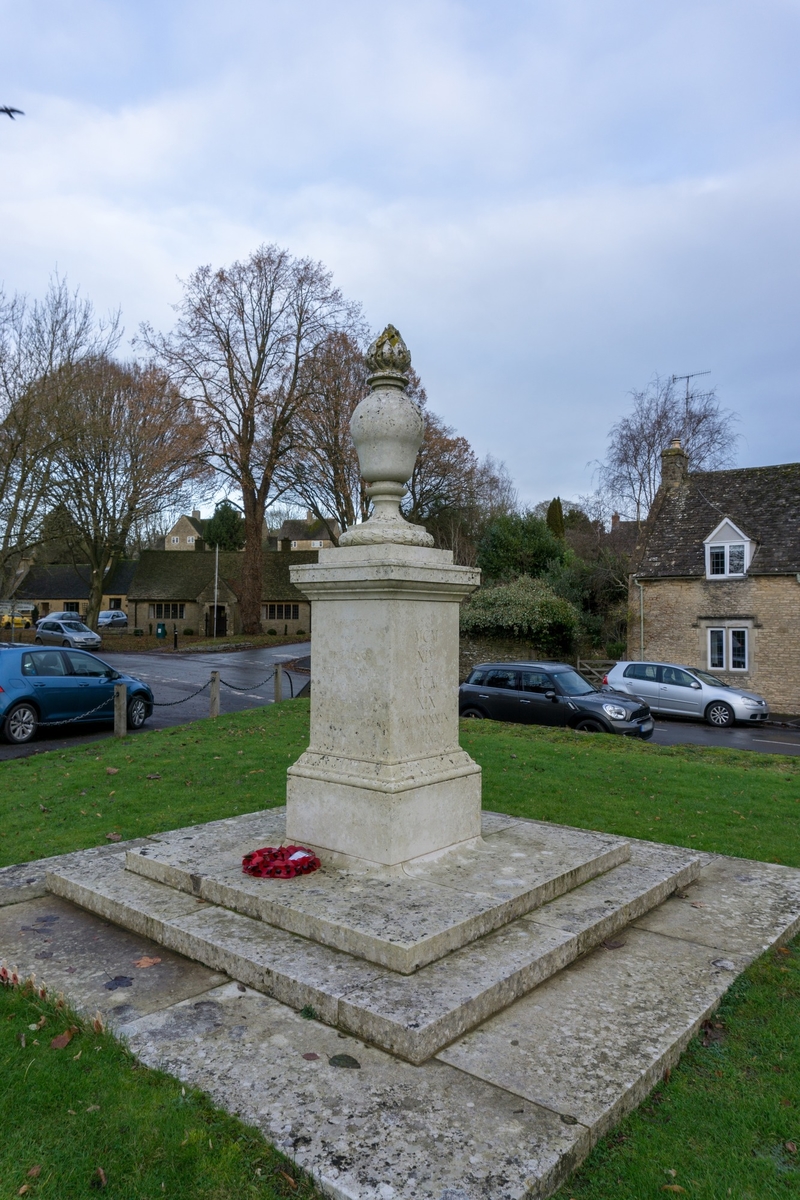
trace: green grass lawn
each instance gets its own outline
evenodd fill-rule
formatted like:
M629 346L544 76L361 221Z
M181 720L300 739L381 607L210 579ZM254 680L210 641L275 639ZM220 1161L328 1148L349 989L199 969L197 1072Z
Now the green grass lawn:
M0 1198L15 1196L27 1181L32 1195L59 1197L91 1195L92 1172L102 1165L113 1196L279 1197L311 1195L310 1185L256 1134L169 1078L139 1067L108 1034L96 1034L48 1001L0 988ZM706 1200L759 1200L800 1194L800 945L764 956L734 985L715 1021L647 1102L607 1138L559 1195L559 1200L632 1200L681 1193ZM800 759L683 746L664 748L616 738L469 721L462 726L462 744L484 768L484 804L488 809L800 867ZM0 763L0 865L104 843L109 832L129 838L285 802L285 770L308 742L308 701L298 701L168 730ZM50 1051L50 1037L73 1022L81 1029L66 1051ZM44 1038L26 1028L45 1016ZM25 1173L39 1164L42 1172L29 1180ZM29 1039L24 1050L15 1036L21 1031Z

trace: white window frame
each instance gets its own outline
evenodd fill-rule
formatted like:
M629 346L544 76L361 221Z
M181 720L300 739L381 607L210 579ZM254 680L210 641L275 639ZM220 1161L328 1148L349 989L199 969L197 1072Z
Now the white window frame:
M704 541L706 579L712 581L717 580L745 578L752 558L752 541L726 517ZM733 547L743 547L743 571L730 571L730 552ZM717 550L722 550L724 555L725 572L711 572L711 554Z
M187 543L187 544L192 545L195 543L195 537L191 535L188 535L186 539Z
M180 543L180 537L178 536L173 535L172 537L171 535L171 543L172 545L176 545Z
M750 669L750 630L748 626L737 625L711 625L707 627L707 637L706 656L709 671L716 671L746 674ZM733 633L740 633L744 635L745 660L744 666L733 667ZM712 665L712 634L722 632L723 661L721 665L717 664Z

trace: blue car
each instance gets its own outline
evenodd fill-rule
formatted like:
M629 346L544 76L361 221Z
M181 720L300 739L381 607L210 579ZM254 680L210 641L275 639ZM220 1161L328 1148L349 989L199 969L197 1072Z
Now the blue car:
M153 712L153 694L145 683L129 675L121 674L93 654L70 648L32 648L22 645L4 645L0 650L0 725L5 741L18 745L30 741L39 729L58 723L75 725L113 720L114 683L125 682L127 691L127 719L129 728L139 729Z

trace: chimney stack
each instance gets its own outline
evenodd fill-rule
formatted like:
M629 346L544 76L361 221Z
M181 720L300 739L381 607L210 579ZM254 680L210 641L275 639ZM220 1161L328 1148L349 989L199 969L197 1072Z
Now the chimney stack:
M618 530L620 523L620 515L618 512L614 512L611 517L611 528L612 532Z
M201 518L201 511L198 509L192 509L192 518L198 520Z
M688 478L688 458L679 441L676 437L671 443L669 447L663 451L661 456L662 460L661 482L664 487L671 489L679 487Z

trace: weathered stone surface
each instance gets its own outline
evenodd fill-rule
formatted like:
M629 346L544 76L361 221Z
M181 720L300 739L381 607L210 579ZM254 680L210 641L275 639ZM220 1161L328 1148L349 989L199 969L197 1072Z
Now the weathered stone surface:
M655 911L637 920L636 927L754 958L774 943L779 935L787 940L795 936L800 926L800 884L797 870L778 865L720 856L710 860L684 897L672 899Z
M53 991L63 991L79 1009L91 1015L99 1011L116 1026L202 992L226 980L225 976L176 955L150 940L119 928L53 895L0 909L0 955L25 976L33 973ZM116 976L130 979L130 985L109 989L104 986ZM161 958L159 962L147 968L134 965L145 956Z
M640 1102L679 1055L747 961L745 956L733 955L717 966L713 949L629 927L614 940L624 944L615 949L599 948L437 1055L440 1060L585 1124L597 1138Z
M69 860L72 855L61 855L34 860L26 863L10 865L0 869L0 907L36 898L47 894L46 873L52 866ZM114 844L110 844L95 848L93 853L101 856L144 845L148 839L141 838Z
M92 857L51 875L51 885L58 893L140 933L157 938L165 946L243 981L298 1009L311 1005L323 1020L361 1036L413 1062L421 1062L468 1029L514 1001L593 946L690 879L701 864L690 852L641 844L637 851L638 866L626 863L538 910L534 918L517 920L408 976L401 975L222 907L210 905L122 868L121 855L100 864ZM382 880L387 915L393 903L391 881ZM196 834L190 844L197 849Z
M210 1093L215 1100L253 1124L318 1179L333 1198L347 1200L440 1200L449 1188L471 1200L519 1200L550 1195L589 1148L587 1132L581 1125L565 1125L558 1115L437 1062L415 1068L314 1021L308 1021L268 998L230 985L125 1027L131 1047L144 1062L168 1071ZM343 1052L358 1060L359 1070L332 1067L330 1059ZM319 1055L310 1062L304 1054Z
M162 835L126 857L130 871L407 975L628 859L628 842L606 835L518 820L510 824L495 823L496 831L486 836L474 850L459 852L422 864L397 877L347 872L326 866L311 875L290 880L254 879L241 873L241 856L255 847L253 833L258 824L252 814L242 819L242 837L237 842L235 819ZM279 841L278 813L270 813L275 838Z

